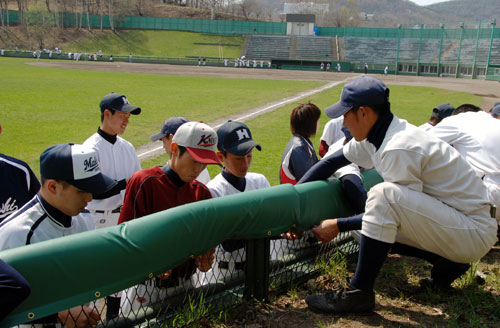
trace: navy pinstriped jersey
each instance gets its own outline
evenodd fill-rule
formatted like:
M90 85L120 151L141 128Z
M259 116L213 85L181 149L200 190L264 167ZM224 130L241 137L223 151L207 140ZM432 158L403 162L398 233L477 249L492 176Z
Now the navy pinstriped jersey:
M0 250L5 250L65 236L94 229L93 219L91 215L87 210L75 216L71 217L64 214L49 204L38 193L33 199L0 223Z
M21 208L26 203L36 195L40 188L40 183L30 168L25 162L0 153L0 222L15 211Z

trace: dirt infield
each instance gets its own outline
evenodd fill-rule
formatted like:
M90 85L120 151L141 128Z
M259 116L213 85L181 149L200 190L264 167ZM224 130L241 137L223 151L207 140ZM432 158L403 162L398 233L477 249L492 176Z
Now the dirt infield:
M65 61L31 61L26 64L48 67L116 72L175 75L227 78L262 79L316 81L322 81L329 82L327 88L349 80L361 74L355 73L346 73L311 71L265 69L201 66L192 66L117 62ZM488 109L500 99L500 85L497 81L428 77L422 77L399 75L374 75L387 84L432 87L470 93L482 97L483 103L479 105L484 109ZM244 121L275 109L282 105L313 93L321 91L326 88L313 89L278 101L253 108L229 117L224 117L208 124L215 127L229 119L237 119ZM144 144L136 149L141 161L157 156L163 153L160 142Z

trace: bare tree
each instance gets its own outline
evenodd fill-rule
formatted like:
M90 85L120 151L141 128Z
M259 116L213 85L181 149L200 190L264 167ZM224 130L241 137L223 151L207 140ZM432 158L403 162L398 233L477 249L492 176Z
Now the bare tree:
M32 8L26 12L25 17L27 28L28 33L28 37L32 36L36 39L38 43L39 49L43 49L43 42L46 36L50 33L52 28L54 25L54 18L52 14L48 10L45 4L40 2L32 6Z

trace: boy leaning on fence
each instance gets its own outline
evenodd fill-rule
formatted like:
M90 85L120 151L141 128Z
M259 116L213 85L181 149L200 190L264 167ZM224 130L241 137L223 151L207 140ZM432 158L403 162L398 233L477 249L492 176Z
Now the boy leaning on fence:
M171 151L171 157L164 167L157 166L152 168L141 170L133 174L127 185L123 207L118 224L171 208L201 200L213 198L207 187L195 179L205 169L207 164L221 164L215 153L217 142L217 134L212 128L205 124L198 122L188 122L183 124L177 129L170 145ZM208 271L213 263L214 249L187 261L164 274L144 283L130 288L122 294L121 305L121 312L123 316L133 315L142 307L161 302L166 297L191 287L191 277L195 272L197 268L204 272Z
M42 186L39 193L30 201L3 221L0 225L0 251L23 246L94 229L93 218L85 208L87 203L91 201L94 195L113 190L117 182L101 173L97 154L93 149L75 144L61 144L50 147L40 155L40 165ZM40 323L60 323L68 327L95 326L100 319L100 314L95 310L84 305L65 310L51 316L40 319Z
M232 121L228 121L217 130L218 140L217 146L218 150L217 155L219 159L224 165L223 171L207 184L213 197L221 197L247 191L270 187L270 185L265 176L261 174L248 172L252 161L254 148L261 150L261 146L252 139L252 135L249 128L243 123ZM215 266L206 275L207 281L200 281L201 284L223 280L230 275L239 271L243 273L245 265L245 240L230 239L223 242L217 249Z

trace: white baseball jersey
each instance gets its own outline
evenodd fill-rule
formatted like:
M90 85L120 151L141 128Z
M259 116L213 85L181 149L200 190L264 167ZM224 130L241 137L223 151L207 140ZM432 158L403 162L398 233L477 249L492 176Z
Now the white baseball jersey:
M205 283L214 282L223 279L227 276L235 272L235 262L241 263L245 261L246 258L245 249L238 249L231 252L225 251L221 246L217 246L215 256L216 261L210 270L206 273L202 273L198 271L193 282L194 286L199 286ZM215 178L210 181L207 185L213 197L220 197L240 193L240 191L231 185L220 173ZM246 180L245 191L253 190L270 187L270 185L264 175L256 173L249 173L245 177ZM219 266L220 262L225 262L227 265L227 269L221 269Z
M70 217L65 215L50 205L38 194L29 202L2 222L0 225L0 250L4 250L45 241L94 229L93 219L89 212L83 212L76 216ZM63 219L67 219L66 224Z
M204 184L205 185L207 185L211 180L208 170L205 168L198 176L196 179L198 181Z
M325 141L327 144L329 146L341 139L345 137L345 136L342 130L343 122L343 116L334 119L332 119L326 123L321 138L321 140Z
M421 129L424 131L428 131L431 130L434 126L428 122L425 123L417 127Z
M346 175L351 174L357 175L360 179L362 179L359 167L356 164L352 163L343 167L342 167L335 172L333 176L338 179ZM325 158L331 155L337 151L337 150L342 149L345 141L345 136L334 143L330 145L328 151L325 155L324 158Z
M496 221L490 218L488 193L485 186L469 164L458 152L443 141L431 135L401 119L394 117L378 150L367 139L357 142L353 139L344 146L344 155L350 161L364 167L374 167L385 181L370 189L363 219L362 233L371 238L389 243L405 239L404 243L435 253L456 262L467 263L478 259L487 253L496 240ZM398 234L404 236L399 239Z
M500 120L494 119L489 113L482 112L468 112L448 117L443 120L428 132L450 144L466 159L486 185L487 185L491 202L500 209ZM496 216L500 215L499 210Z
M223 174L218 174L215 178L210 181L207 185L213 197L220 197L233 194L239 193L240 191L230 184L222 175ZM253 173L249 172L245 177L246 183L244 191L248 191L258 189L270 187L269 183L264 175L257 173Z
M133 173L141 169L139 161L134 148L131 143L118 136L114 144L110 143L97 133L95 133L84 142L83 145L95 149L98 153L101 171L104 174L114 179L119 180L130 178ZM100 210L101 211L109 211L115 209L123 204L125 190L121 190L120 194L101 200L94 200L89 203L87 208L92 211Z

